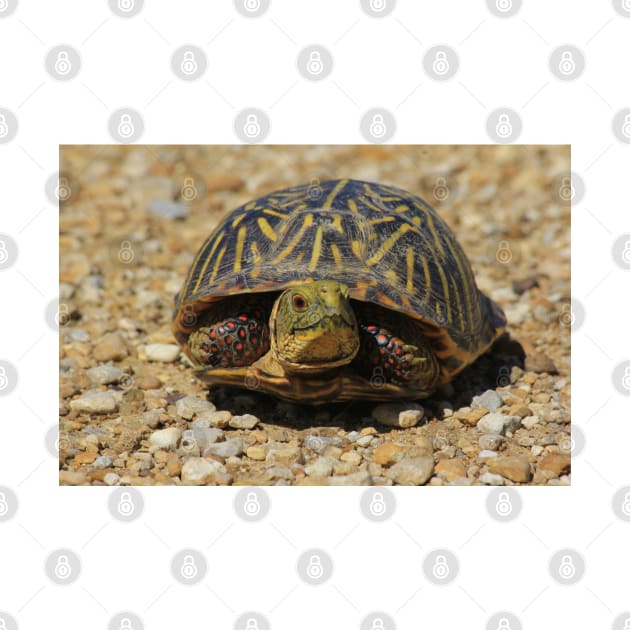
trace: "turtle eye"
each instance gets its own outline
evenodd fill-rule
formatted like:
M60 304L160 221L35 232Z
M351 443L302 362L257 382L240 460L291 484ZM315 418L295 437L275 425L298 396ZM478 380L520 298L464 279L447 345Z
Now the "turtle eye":
M294 308L299 311L303 311L308 307L308 303L305 297L300 294L295 294L292 299L292 303Z

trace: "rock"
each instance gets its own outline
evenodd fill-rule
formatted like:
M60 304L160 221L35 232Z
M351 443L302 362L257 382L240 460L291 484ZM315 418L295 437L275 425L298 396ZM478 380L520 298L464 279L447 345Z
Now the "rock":
M182 467L182 463L178 456L173 456L167 461L167 465L166 467L168 476L173 477L178 477L181 473Z
M209 445L204 451L204 455L209 454L216 455L225 459L229 457L241 455L244 451L244 446L242 438L232 438L225 441Z
M93 355L97 361L118 361L128 356L128 352L126 346L120 334L116 333L107 333L94 348Z
M346 462L353 464L358 466L361 461L361 455L355 451L349 451L344 453L340 456L340 460Z
M445 459L438 462L435 466L435 473L449 482L459 478L465 478L467 475L467 468L461 459Z
M545 372L549 374L557 374L558 372L554 362L546 354L538 352L527 353L525 360L525 369L532 372L541 373Z
M391 479L396 483L402 485L422 485L427 482L433 473L434 467L433 458L427 457L421 457L419 458L406 458L395 464L389 469L385 473L387 477Z
M192 396L186 396L180 399L176 403L176 411L178 416L188 420L192 419L194 415L198 415L206 412L210 413L215 411L216 407L211 402Z
M113 395L109 392L93 391L88 391L82 396L74 400L70 401L70 408L81 412L105 414L110 413L116 410L118 405Z
M531 416L527 416L522 419L522 426L529 430L533 428L535 425L539 423L540 419L538 416L533 415Z
M217 461L205 459L201 457L190 457L184 463L181 470L181 479L183 483L194 485L202 485L216 480L217 473L225 473L225 467Z
M539 286L538 279L535 275L521 279L517 279L512 281L512 288L514 292L518 295L522 295L526 291Z
M544 450L543 446L537 445L533 445L531 448L531 452L534 457L537 457L541 455Z
M486 390L483 394L474 397L470 406L474 409L484 407L490 412L494 412L502 406L503 402L501 397L495 390Z
M509 415L517 416L523 418L530 416L534 413L532 411L529 407L519 404L511 406L509 410Z
M392 442L385 442L375 449L372 456L372 461L382 465L388 466L398 461L402 457L401 453L407 448L405 445Z
M122 369L109 365L100 365L102 366L93 367L87 370L87 374L93 384L101 385L105 385L119 382L124 373Z
M524 483L530 480L532 472L530 463L528 457L523 455L515 455L511 456L502 456L488 461L488 467L490 472L502 475L504 477L518 483Z
M283 446L279 447L270 447L266 456L266 462L278 466L287 466L293 463L303 463L303 457L301 449L299 447L289 446Z
M343 445L343 440L338 437L333 437L308 434L304 439L304 447L320 454L323 454L326 449L330 446L339 446Z
M253 445L248 447L246 453L247 457L259 461L265 460L267 453L267 448L262 445Z
M88 477L84 473L66 470L59 470L59 485L80 485L84 484L88 482Z
M371 443L373 439L374 439L372 435L363 435L359 437L358 437L356 441L356 445L363 447L368 447Z
M569 454L555 453L550 453L541 458L541 459L538 463L539 469L551 471L558 476L569 473L571 469L571 458Z
M173 344L153 343L145 346L144 349L145 354L148 361L169 363L173 362L178 358L180 351L180 346Z
M233 416L229 421L229 427L237 429L252 429L259 423L259 419L255 416L251 414L246 414L238 416Z
M106 455L101 455L94 460L91 467L95 470L100 470L112 467L113 461L113 457Z
M208 422L209 426L215 427L220 429L224 429L228 426L232 416L230 412L225 410L217 411L203 411L199 413L197 417L199 421Z
M161 380L155 376L147 375L142 375L134 378L134 386L142 390L148 390L157 389L161 388L162 384Z
M111 486L118 485L120 481L120 476L116 473L110 472L106 474L105 473L103 480L106 484L106 485Z
M182 435L182 429L177 427L170 427L168 428L156 431L149 436L149 442L152 447L168 450L175 449L179 440Z
M381 424L401 428L408 428L416 426L422 419L424 415L424 408L420 405L416 403L403 403L386 403L378 405L372 410L372 417Z
M498 454L496 451L484 449L479 452L478 457L480 459L486 459L493 458L498 456Z
M313 462L305 467L305 473L309 476L328 477L332 474L335 461L334 459L327 457L320 456Z
M348 475L332 476L327 479L330 486L369 486L373 484L372 476L366 471L359 471Z
M479 482L486 485L497 486L503 486L505 483L505 479L501 475L488 472L483 472L479 477Z
M153 409L148 411L147 411L142 414L142 421L146 424L153 429L157 427L160 422L160 417L164 410L162 409Z
M152 199L147 204L148 209L152 214L169 220L185 218L188 214L188 206L180 202L172 201L168 199Z
M90 464L94 462L97 457L97 453L89 451L91 452L81 452L76 455L74 459L74 465Z
M488 409L485 407L482 406L477 408L469 410L469 411L459 417L463 423L469 426L476 426L480 419L488 414Z
M479 436L479 445L481 449L485 450L489 450L498 451L503 444L505 440L502 436L497 434L490 433Z
M507 431L514 432L521 425L521 419L517 416L511 416L503 415L500 413L490 413L482 418L477 425L477 428L484 433L490 433L504 435Z

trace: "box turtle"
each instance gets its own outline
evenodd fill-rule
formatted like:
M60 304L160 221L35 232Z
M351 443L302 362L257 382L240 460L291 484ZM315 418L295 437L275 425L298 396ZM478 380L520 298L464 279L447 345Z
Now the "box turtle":
M246 203L229 214L203 243L175 300L173 332L202 380L208 383L258 389L286 399L312 404L357 399L385 400L425 398L485 352L503 331L507 321L500 307L478 290L469 262L451 231L425 201L397 187L348 179L342 179L284 189Z

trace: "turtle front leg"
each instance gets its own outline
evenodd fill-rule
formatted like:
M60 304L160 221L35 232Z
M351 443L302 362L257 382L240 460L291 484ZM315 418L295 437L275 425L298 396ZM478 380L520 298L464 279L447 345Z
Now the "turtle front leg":
M410 343L394 334L389 328L370 323L359 323L360 348L354 363L356 370L376 388L386 383L390 383L425 395L433 390L439 375L439 368L437 360L428 342L419 332L414 330Z

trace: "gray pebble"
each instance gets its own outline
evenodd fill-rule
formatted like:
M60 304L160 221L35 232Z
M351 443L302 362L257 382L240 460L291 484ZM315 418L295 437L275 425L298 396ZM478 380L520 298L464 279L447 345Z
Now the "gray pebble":
M524 427L529 430L539 423L540 419L538 416L534 415L523 418L521 422Z
M90 335L85 331L81 329L76 328L71 331L70 336L73 341L80 342L88 342L90 339Z
M229 427L237 429L252 429L259 423L259 419L255 416L251 414L246 414L238 416L233 416L229 421Z
M113 462L113 456L100 455L92 464L92 468L96 470L100 470L108 468L112 466Z
M186 396L180 399L176 403L176 409L177 415L185 419L192 419L193 415L198 415L204 412L214 412L216 408L213 404L208 401L192 396Z
M204 455L209 454L216 455L225 459L231 456L236 456L241 455L244 451L244 447L243 440L239 438L233 438L225 441L208 445L204 451Z
M396 483L403 485L424 485L432 475L434 468L434 461L432 457L419 457L417 458L406 458L395 464L387 470L386 476L391 479Z
M505 479L501 475L489 472L485 472L479 476L479 480L482 484L496 486L501 486L505 484Z
M483 450L479 452L478 457L480 459L486 459L493 458L498 456L498 452L491 450Z
M305 467L305 471L308 476L316 476L327 477L332 474L334 464L336 463L334 459L327 457L318 457L314 462L306 466Z
M531 453L536 457L537 457L543 453L544 449L542 446L538 445L533 445L531 448Z
M225 473L225 466L214 460L210 460L199 457L190 457L183 464L181 472L181 478L182 482L192 485L203 485L216 479L217 473Z
M165 199L154 199L147 202L147 207L152 214L171 220L176 219L185 218L188 214L188 208L185 204Z
M499 450L504 441L504 439L501 435L490 433L479 436L479 445L481 449L488 450L492 450L496 451Z
M517 416L510 416L499 413L490 413L485 416L478 422L477 427L482 433L491 433L504 435L507 432L513 432L518 429L521 423L521 418Z
M120 477L118 474L110 472L105 475L103 479L105 483L109 486L118 485L120 481Z
M124 373L120 368L108 365L100 365L102 366L93 367L87 370L87 374L93 383L98 384L106 384L117 383L122 377Z
M115 398L110 392L92 391L88 391L81 397L70 402L70 407L76 410L91 413L109 413L117 410L117 403Z
M160 422L160 416L164 411L164 409L154 409L144 412L142 416L142 421L146 424L151 428L156 428Z
M366 447L370 445L374 438L372 435L364 435L359 437L356 441L357 446Z
M365 471L360 471L346 475L334 476L329 477L328 482L330 486L368 486L373 485L373 479L369 472Z
M182 429L175 427L171 427L156 431L149 436L149 442L152 447L166 450L173 449L176 447L179 440L182 435Z
M487 390L482 394L473 398L471 405L472 408L484 407L492 413L501 407L503 403L501 396L495 390Z
M157 362L172 363L178 358L180 351L180 346L173 344L169 344L155 343L146 345L144 349L147 360Z
M198 414L198 421L209 427L215 427L219 429L227 428L233 415L228 411L224 410L218 411L213 410L211 411L203 411Z

